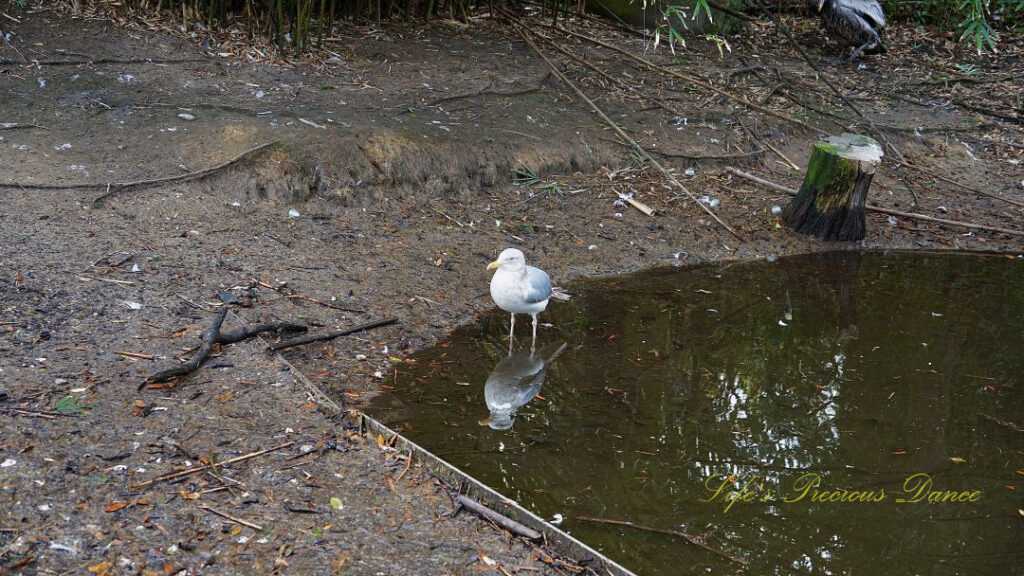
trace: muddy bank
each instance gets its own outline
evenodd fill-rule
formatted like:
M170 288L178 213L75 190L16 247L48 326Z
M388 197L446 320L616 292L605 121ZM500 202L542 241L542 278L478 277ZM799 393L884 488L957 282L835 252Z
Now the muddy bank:
M425 34L370 37L353 28L345 58L324 70L289 68L210 57L177 38L43 13L8 28L18 49L30 59L81 63L24 65L0 46L0 122L17 125L0 131L0 255L6 272L0 276L0 408L4 422L0 448L0 566L14 573L95 572L231 573L248 567L298 573L454 574L503 569L563 573L568 569L538 549L463 514L451 519L451 489L396 452L360 435L322 405L309 382L345 408L358 408L386 386L407 355L491 307L484 267L504 246L517 245L560 283L654 266L774 256L826 248L780 228L771 209L788 198L732 179L717 168L726 163L756 168L792 186L800 175L743 136L735 107L672 83L661 85L695 113L681 121L582 79L614 119L629 123L678 170L695 194L719 200L718 214L742 235L736 240L634 159L511 33L487 21L473 29L428 28ZM915 105L884 102L887 120L953 130L894 133L905 155L996 194L1017 193L1019 133L996 123L974 132L978 119L944 107L922 112ZM301 322L323 331L396 315L401 324L272 356L258 340L224 347L195 375L170 387L137 389L147 375L190 355L213 316L222 291L254 303L230 313L225 328L269 320ZM872 203L1019 228L1019 207L965 193L941 182L885 171L876 177ZM1019 237L869 216L867 247L1020 252ZM802 166L815 135L750 117L746 125ZM152 485L134 486L187 467L274 449L263 455ZM659 211L653 218L616 203L619 192L630 193ZM728 74L742 62L718 59L708 46L705 74ZM272 141L276 144L199 179L190 176ZM528 167L540 180L529 187L511 184L516 167ZM188 178L112 191L105 184L179 177Z

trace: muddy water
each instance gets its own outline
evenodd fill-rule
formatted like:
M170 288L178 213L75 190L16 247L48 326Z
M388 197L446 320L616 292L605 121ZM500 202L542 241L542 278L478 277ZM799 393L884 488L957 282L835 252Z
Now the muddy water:
M547 518L563 518L562 527L641 574L725 574L744 569L751 574L880 574L950 574L1011 574L1024 565L1024 531L1021 514L1024 483L1024 260L992 256L838 253L783 259L778 261L665 270L575 286L579 293L570 304L553 303L542 319L555 325L542 331L535 356L520 348L507 358L507 315L498 312L456 332L448 342L399 367L393 390L377 404L376 413L434 452ZM688 533L719 553L710 551L676 536L585 520L589 517ZM526 322L520 322L520 338L530 338Z

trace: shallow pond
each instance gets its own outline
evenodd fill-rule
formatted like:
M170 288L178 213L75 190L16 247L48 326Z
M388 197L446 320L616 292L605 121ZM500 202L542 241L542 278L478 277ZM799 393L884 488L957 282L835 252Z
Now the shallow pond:
M563 517L561 527L641 574L985 574L1020 573L1024 557L1024 261L1005 257L934 254L829 253L760 262L671 269L579 284L572 302L550 304L534 358L529 355L528 317L520 317L516 352L507 359L508 316L498 310L455 332L450 340L400 366L391 391L370 411L446 460L548 519ZM679 536L612 524L611 520L689 534L712 551Z

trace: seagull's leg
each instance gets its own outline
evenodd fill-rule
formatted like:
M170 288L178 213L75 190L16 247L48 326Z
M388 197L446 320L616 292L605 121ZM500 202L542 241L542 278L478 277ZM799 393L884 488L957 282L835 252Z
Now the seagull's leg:
M851 62L859 56L872 42L872 40L869 40L863 44L855 49L851 55L846 61L847 63Z
M538 318L536 314L533 314L533 332L531 344L531 356L535 352L535 348L537 332L538 322Z
M515 313L511 313L509 338L510 342L512 341L514 332L515 317Z

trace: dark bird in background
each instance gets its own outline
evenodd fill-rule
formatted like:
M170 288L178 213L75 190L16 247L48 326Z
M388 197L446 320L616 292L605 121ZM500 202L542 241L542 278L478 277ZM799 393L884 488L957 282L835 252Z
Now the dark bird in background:
M859 56L862 52L870 54L886 52L879 35L878 30L884 29L887 24L884 12L880 4L875 0L810 0L811 7L816 7L828 32L855 49L851 55L845 62L850 62Z

